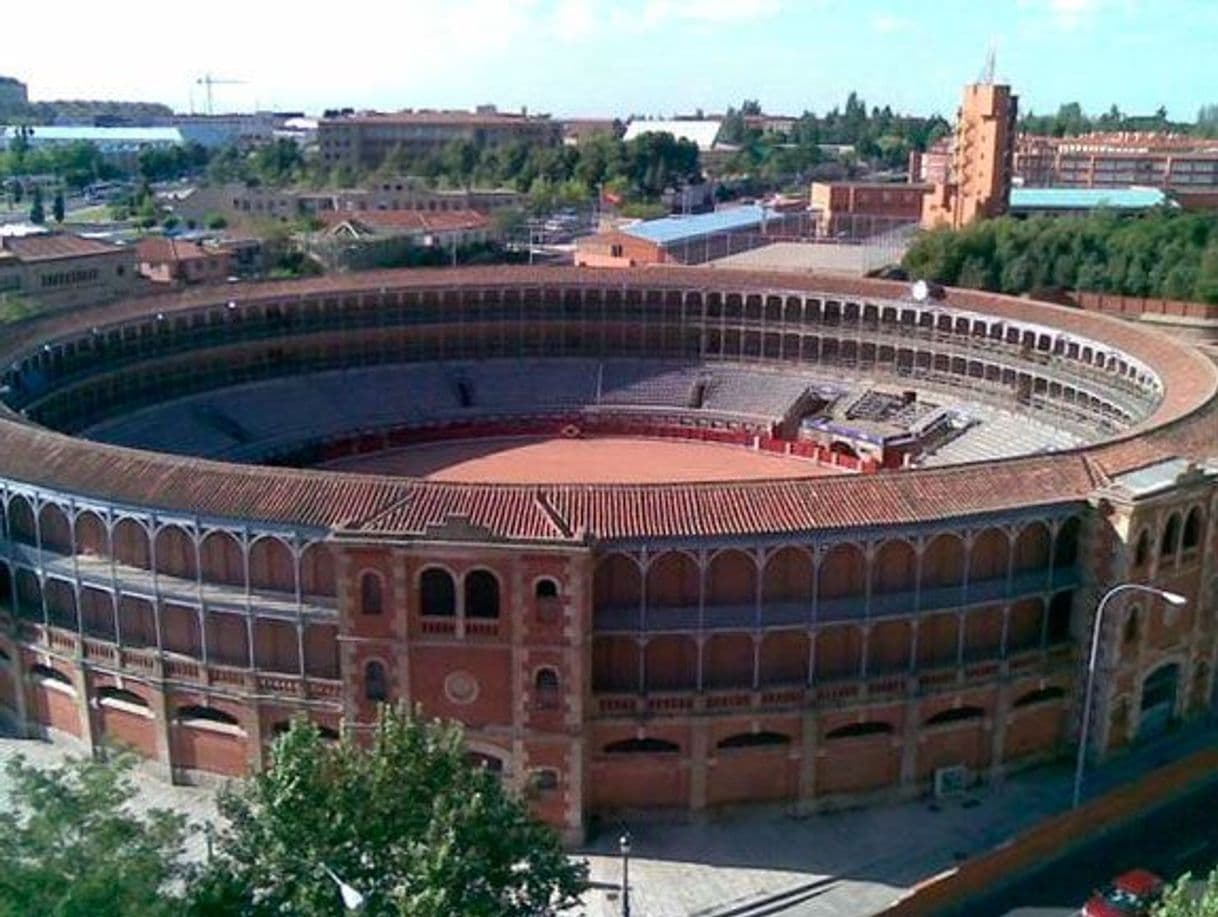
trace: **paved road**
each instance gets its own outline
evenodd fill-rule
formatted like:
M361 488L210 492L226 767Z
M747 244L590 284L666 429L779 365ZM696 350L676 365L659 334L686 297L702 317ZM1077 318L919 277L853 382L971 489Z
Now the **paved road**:
M1218 865L1218 781L1206 786L1115 833L1099 839L1036 872L1024 876L1013 886L970 903L957 914L979 917L1003 915L1014 909L1028 907L1063 908L1065 914L1080 906L1092 890L1120 872L1136 867L1145 867L1170 880L1189 870L1196 876Z

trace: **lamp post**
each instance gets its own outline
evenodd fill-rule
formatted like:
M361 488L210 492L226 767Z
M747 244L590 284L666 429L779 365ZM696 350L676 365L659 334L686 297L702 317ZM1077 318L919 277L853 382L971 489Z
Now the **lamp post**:
M619 849L622 856L622 906L621 911L622 917L630 917L629 884L629 856L631 849L631 837L628 831L624 831L619 838Z
M1099 602L1093 625L1087 676L1073 788L1072 808L1077 808L1080 801L1088 738L1094 681L1098 655L1101 627L1104 613L1109 600L1118 594L1127 591L1134 591L1158 596L1174 606L1183 606L1186 602L1185 597L1175 593L1147 585L1132 583L1117 584L1107 591Z
M353 912L362 909L365 903L365 898L359 891L344 881L322 862L322 868L338 887L345 909Z

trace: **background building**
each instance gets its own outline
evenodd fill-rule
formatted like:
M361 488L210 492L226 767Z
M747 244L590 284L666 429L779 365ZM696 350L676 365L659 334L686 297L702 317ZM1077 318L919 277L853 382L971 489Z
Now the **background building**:
M920 222L924 198L933 186L924 183L862 182L813 182L810 194L810 208L816 212L817 236L834 236L843 235L849 238L864 238L899 226Z
M456 111L406 111L394 113L364 113L322 118L318 123L318 140L322 162L331 167L344 165L369 169L377 168L396 149L413 156L439 152L454 140L465 140L481 145L497 146L513 141L545 145L558 144L561 140L561 124L550 119L548 115L532 116L523 111L519 114L499 112L492 106L484 106L474 112Z
M30 235L0 235L0 295L16 295L48 308L58 308L110 301L133 293L138 281L134 254L131 248L69 234L44 232Z
M1147 132L1091 133L1073 137L1021 136L1015 148L1014 172L1026 187L1114 188L1137 185L1168 189L1197 190L1218 189L1218 140Z
M977 219L998 216L1005 212L1012 181L1012 162L1016 130L1017 100L1007 85L988 83L966 85L953 138L948 182L936 185L925 199L922 222L927 229L942 225L959 228Z

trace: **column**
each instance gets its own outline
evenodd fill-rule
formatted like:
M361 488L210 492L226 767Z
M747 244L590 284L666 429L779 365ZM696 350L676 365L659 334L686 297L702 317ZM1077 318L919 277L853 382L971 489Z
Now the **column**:
M1004 773L1003 760L1005 752L1005 735L1012 704L1011 687L1009 682L1004 681L999 684L997 692L990 738L991 742L990 753L991 758L990 767L990 781L999 781Z
M690 733L690 751L689 755L690 777L690 809L695 812L704 810L707 804L708 750L710 746L709 737L709 724L705 718L700 717L692 721Z
M910 699L905 702L902 729L902 736L903 740L900 775L900 787L906 787L913 786L917 779L917 762L920 734L919 705L915 699Z
M818 718L814 708L805 707L801 714L801 739L798 794L796 809L798 813L804 814L812 810L815 801L816 771L816 764L818 749Z

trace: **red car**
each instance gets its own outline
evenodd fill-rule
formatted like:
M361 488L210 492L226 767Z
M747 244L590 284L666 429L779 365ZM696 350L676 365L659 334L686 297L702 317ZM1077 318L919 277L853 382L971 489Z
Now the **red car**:
M1104 887L1096 891L1081 909L1082 917L1148 917L1161 896L1164 888L1164 881L1156 875L1144 869L1135 869L1121 874Z

